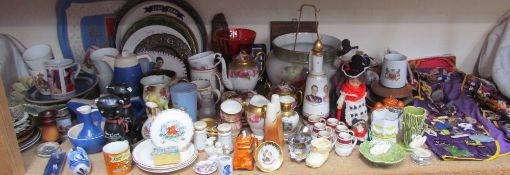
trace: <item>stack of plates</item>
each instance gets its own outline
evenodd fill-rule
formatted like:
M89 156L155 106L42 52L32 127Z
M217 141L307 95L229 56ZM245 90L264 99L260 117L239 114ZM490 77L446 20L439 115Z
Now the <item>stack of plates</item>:
M181 162L177 164L167 165L163 165L159 166L155 165L152 159L151 154L154 148L155 147L150 139L146 139L135 147L133 151L133 160L136 164L138 168L151 173L168 173L180 170L192 164L198 157L198 153L195 148L193 144L190 144L185 150L180 152L180 156Z
M20 151L23 151L29 148L35 144L41 138L41 134L39 130L35 125L35 121L32 119L28 119L28 113L22 120L18 120L14 122L14 125L16 133L18 144L20 148Z
M116 24L115 37L115 42L117 49L139 54L147 54L151 56L153 63L157 59L162 61L162 69L171 70L176 72L177 77L187 77L189 72L186 59L190 56L207 50L207 37L204 23L194 8L185 1L141 1L137 3L127 3L118 13Z

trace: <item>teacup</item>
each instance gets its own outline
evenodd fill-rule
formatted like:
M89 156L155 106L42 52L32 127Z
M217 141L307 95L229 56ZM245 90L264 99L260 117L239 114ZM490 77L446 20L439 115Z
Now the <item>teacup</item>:
M108 174L111 175L123 175L129 173L130 170L131 172L132 166L132 158L128 141L124 140L125 141L117 141L109 143L103 147L103 153L105 164L106 169Z
M196 80L191 82L192 83L196 85L197 85L198 98L200 101L203 97L203 96L212 94L216 95L215 99L215 104L218 103L221 97L220 92L218 89L213 88L211 82L206 80Z
M192 69L196 69L200 70L211 69L215 68L222 62L224 62L224 60L221 54L222 53L215 53L211 51L206 51L208 52L204 52L196 54L188 58L188 61ZM220 60L216 63L213 62L217 59Z
M242 104L235 100L229 99L221 103L220 108L221 110L220 115L221 119L225 122L231 123L235 122L240 121L242 113L243 107L242 109Z
M326 121L327 126L328 126L334 129L336 128L336 126L340 124L341 125L345 125L344 123L340 121L336 118L328 118Z
M348 132L350 131L348 127L344 124L342 124L344 123L340 124L335 127L335 134L337 135L341 132Z
M25 62L30 69L34 71L45 70L45 68L44 63L54 58L51 46L47 44L38 44L40 45L35 45L30 47L23 52L22 57Z
M69 97L73 95L76 91L76 86L75 81L80 71L80 65L70 59L55 59L44 62L48 74L47 76L52 98L60 99Z
M352 131L347 131L349 132L341 132L337 135L337 139L336 140L337 144L342 144L351 145L351 144L355 145L357 143L357 139Z
M315 123L322 123L326 124L326 120L323 118L319 118L321 117L316 118L308 117L310 118L306 118L305 117L304 122L309 128L313 128Z
M324 138L330 140L332 142L334 142L333 136L334 136L332 132L326 131L319 131L318 134L318 138Z
M313 128L312 131L313 131L312 133L312 137L317 137L319 136L319 132L324 131L331 133L332 133L332 129L328 127L327 126L326 124L319 122L320 123L315 123Z

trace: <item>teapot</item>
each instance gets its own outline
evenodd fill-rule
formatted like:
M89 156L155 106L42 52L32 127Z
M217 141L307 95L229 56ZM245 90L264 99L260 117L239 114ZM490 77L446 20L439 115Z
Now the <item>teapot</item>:
M248 54L244 51L241 51L238 55L234 57L232 62L228 66L228 72L223 64L222 67L222 72L223 82L226 87L231 90L253 90L255 87L260 76L261 70L260 72L257 66L257 59L259 56L263 56L264 53L260 52L254 57Z
M115 58L108 56L103 56L103 61L109 65L113 71L113 83L122 82L128 84L132 89L131 96L139 96L141 93L141 88L140 81L143 76L143 72L138 59L147 59L150 63L151 59L148 55L136 55L131 53L121 52L123 53Z

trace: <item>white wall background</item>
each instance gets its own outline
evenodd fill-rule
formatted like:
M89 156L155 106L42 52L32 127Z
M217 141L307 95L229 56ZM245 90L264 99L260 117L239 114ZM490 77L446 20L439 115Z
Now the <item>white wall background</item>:
M256 43L264 43L269 44L269 21L275 21L290 20L298 16L297 10L302 3L309 3L317 5L321 11L319 15L320 26L319 31L342 39L349 38L353 44L358 45L372 56L381 57L384 49L388 47L401 52L412 58L444 54L449 53L456 55L458 59L457 66L463 71L472 72L481 46L486 35L500 16L510 8L510 0L314 0L189 0L203 18L208 30L210 30L210 22L214 14L221 12L225 14L230 27L243 27L252 29L257 32ZM56 26L55 0L0 0L0 33L10 34L17 38L27 46L42 43L51 44L57 58L62 56L57 39ZM304 20L313 20L313 14L311 9L306 9L303 16Z

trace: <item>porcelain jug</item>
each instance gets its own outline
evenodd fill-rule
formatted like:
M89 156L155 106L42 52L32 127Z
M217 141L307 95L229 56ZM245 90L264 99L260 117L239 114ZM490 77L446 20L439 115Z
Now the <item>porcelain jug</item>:
M321 118L326 118L329 114L329 96L330 88L328 85L328 78L322 69L323 65L322 44L320 40L317 40L314 45L314 49L310 55L310 59L309 63L310 71L307 78L306 83L304 96L303 103L303 115L307 118L311 116L318 116Z
M260 72L257 66L257 60L256 58L264 54L260 52L254 57L241 50L240 54L233 58L233 60L228 66L228 78L224 73L223 78L223 82L226 88L237 91L242 90L253 90L256 86L258 79L259 81ZM221 70L224 71L226 70Z
M77 110L82 117L84 125L78 136L78 139L89 139L98 137L103 136L103 133L101 129L100 122L98 122L98 125L95 125L91 117L91 115L92 109L90 105L84 105L80 107Z
M141 95L141 90L140 81L143 76L143 72L141 67L139 63L139 59L146 59L151 62L151 58L147 55L137 55L125 52L122 52L122 54L115 58L113 57L106 56L102 59L109 65L113 71L113 82L120 82L127 83L132 89L132 93L131 91L132 96L137 96Z
M267 105L270 101L268 99L261 95L254 95L250 100L246 111L245 112L246 118L252 132L254 136L260 139L264 137L264 127L265 109Z
M113 78L113 72L111 68L107 63L102 60L106 56L112 57L116 57L119 55L119 51L117 49L113 48L102 48L92 52L90 56L92 61L94 65L94 67L97 73L97 77L99 78L99 85L100 93L103 94L107 93L106 86L108 86L111 82Z
M170 95L169 88L168 88L171 83L171 82L170 78L165 75L153 75L142 78L140 82L143 86L143 96L142 94L143 99L146 103L149 102L153 102L157 104L159 106L157 106L160 110L164 110L169 108Z

